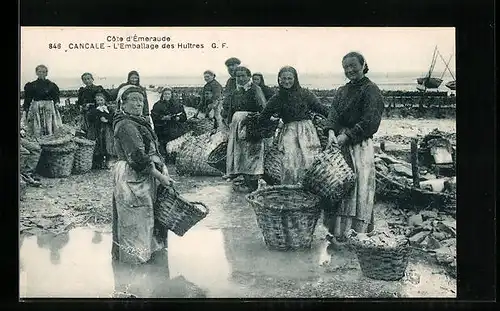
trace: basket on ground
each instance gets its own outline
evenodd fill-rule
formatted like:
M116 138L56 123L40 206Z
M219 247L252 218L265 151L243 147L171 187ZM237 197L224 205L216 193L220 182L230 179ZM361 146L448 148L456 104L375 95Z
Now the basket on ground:
M211 135L208 133L195 137L195 135L185 142L177 155L175 167L177 172L179 175L194 176L222 176L221 171L210 166L207 161L209 155L224 139L221 132Z
M313 234L320 216L319 197L304 190L299 185L280 185L276 186L265 187L247 195L246 199L254 209L259 227L260 228L266 244L269 248L280 250L286 250L305 249L310 248L313 238Z
M70 141L61 145L42 145L42 150L39 162L38 163L37 170L39 174L46 177L53 178L67 177L71 175L72 170L73 166L76 147L75 143Z
M226 171L226 164L227 150L228 142L224 141L218 145L209 155L207 161L208 164L214 168L215 168L223 173L227 172Z
M373 279L389 281L399 280L404 277L408 265L410 250L411 252L409 242L406 238L405 242L400 244L395 247L369 245L361 243L355 243L354 246L363 275Z
M82 174L87 172L92 169L92 164L95 146L95 141L94 141L79 137L72 138L75 143L76 147L73 166L72 173L77 174Z
M189 130L192 131L192 132L194 136L198 136L211 131L214 127L214 120L209 118L197 118L193 117L189 119L188 118L187 122Z
M303 180L303 185L305 189L322 197L331 199L334 201L341 199L354 187L355 177L353 170L349 166L344 157L340 149L336 146L332 146L321 153L316 157L311 166L305 172Z
M281 183L281 174L282 166L283 152L279 150L278 145L274 143L265 147L264 164L264 173L263 178L267 184L272 185L277 185Z
M190 202L186 200L176 191L172 188L167 189L161 185L158 189L158 195L154 210L155 218L164 226L179 236L183 236L188 230L208 215L209 211L208 207L203 202Z

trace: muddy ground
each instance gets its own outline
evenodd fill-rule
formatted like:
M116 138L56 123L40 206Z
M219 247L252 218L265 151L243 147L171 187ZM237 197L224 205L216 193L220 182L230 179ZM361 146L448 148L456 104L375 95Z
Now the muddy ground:
M40 187L28 187L24 200L20 202L19 210L21 242L31 236L38 236L47 231L55 235L77 228L85 227L109 233L111 220L111 206L112 188L111 170L94 170L86 174L71 176L67 178L42 178ZM241 274L239 282L258 289L249 292L257 297L383 297L454 296L456 284L446 268L438 265L433 254L416 247L408 275L402 281L411 284L422 284L411 271L420 263L424 262L429 271L420 273L434 273L446 278L446 285L439 290L421 290L420 293L396 290L400 285L388 286L364 280L354 282L342 281L342 278L349 278L350 274L360 274L355 260L340 259L343 263L331 267L332 258L328 260L321 276L311 273L312 280L308 280L307 271L299 283L296 278L260 277L255 275ZM231 214L223 214L216 200L227 200L221 193L230 191L228 183L219 177L190 177L178 176L175 172L175 167L169 166L170 173L177 182L177 189L182 193L211 204L211 213L203 222L201 227L215 229L237 227L239 220L231 218ZM376 137L391 135L413 136L424 135L436 128L444 132L455 132L455 120L449 119L426 120L422 119L405 120L401 119L387 119L383 121ZM398 208L389 202L377 202L376 211L379 225L387 225L401 216L392 212ZM318 241L324 242L324 236L326 232L319 221L316 236ZM248 211L250 206L240 198L232 205ZM340 278L329 278L328 269L342 272ZM259 286L259 282L265 282L267 286ZM240 238L235 232L232 237ZM220 293L211 293L215 296L220 296ZM244 294L234 294L239 297Z

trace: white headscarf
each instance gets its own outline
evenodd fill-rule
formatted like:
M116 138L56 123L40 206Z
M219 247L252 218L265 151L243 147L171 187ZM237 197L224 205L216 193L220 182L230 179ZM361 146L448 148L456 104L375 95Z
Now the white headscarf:
M138 86L128 84L120 88L117 95L117 102L120 107L123 102L123 98L122 97L124 92L128 89L132 87L136 87Z

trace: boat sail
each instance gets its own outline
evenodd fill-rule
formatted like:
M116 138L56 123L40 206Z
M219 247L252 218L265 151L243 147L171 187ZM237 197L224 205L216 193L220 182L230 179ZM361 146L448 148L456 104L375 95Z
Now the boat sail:
M442 84L443 80L440 78L432 77L432 73L434 69L436 62L438 54L437 45L434 50L430 68L429 69L428 74L424 77L417 78L417 83L420 85L416 87L418 88L416 89L425 91L427 89L437 89Z

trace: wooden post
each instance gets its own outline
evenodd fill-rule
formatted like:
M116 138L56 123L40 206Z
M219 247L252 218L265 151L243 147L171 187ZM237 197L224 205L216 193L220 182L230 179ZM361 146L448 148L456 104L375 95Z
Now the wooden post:
M416 188L420 188L420 180L418 162L418 147L417 142L418 142L417 138L412 138L411 141L411 164L412 168L413 186Z

